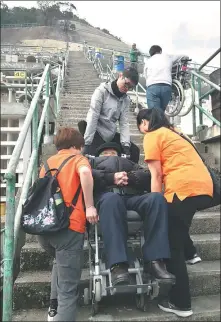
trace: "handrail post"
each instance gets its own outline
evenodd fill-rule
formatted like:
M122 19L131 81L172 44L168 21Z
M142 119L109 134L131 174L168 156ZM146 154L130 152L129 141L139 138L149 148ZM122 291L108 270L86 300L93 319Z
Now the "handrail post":
M33 113L32 126L32 150L35 149L37 149L37 138L38 120L38 102L36 102L36 104L35 109ZM37 159L34 165L32 177L32 184L37 178ZM33 80L33 74L31 74L32 92L32 99L34 95Z
M45 132L44 143L49 143L49 110L47 105L47 109L45 119ZM49 76L50 70L48 70L46 77L46 97L47 99L50 95L50 74ZM48 106L50 103L49 101Z
M138 113L139 112L138 103L138 85L136 85L136 108L135 112Z
M33 114L32 125L32 150L38 150L37 136L38 128L38 111L37 106L38 108L38 103L36 103L36 106ZM37 160L36 158L34 165L32 175L32 184L37 178Z
M198 101L199 105L202 105L202 102L201 95L202 97L201 92L201 80L202 79L198 78ZM203 115L201 111L199 109L199 125L201 126L203 123Z
M6 213L5 224L4 247L4 265L3 288L3 308L2 321L7 322L12 321L13 297L13 269L14 247L14 230L15 208L15 186L16 178L15 174L8 173L6 176L7 183L6 186Z
M192 112L193 128L193 136L196 136L196 112L195 105L193 105ZM193 87L194 87L194 81L195 79L193 74L191 74L191 79Z

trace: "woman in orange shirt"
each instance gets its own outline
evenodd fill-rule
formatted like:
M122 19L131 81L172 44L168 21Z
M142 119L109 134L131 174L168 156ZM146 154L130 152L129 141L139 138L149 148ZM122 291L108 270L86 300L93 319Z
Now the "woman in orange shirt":
M164 184L164 195L168 203L169 238L171 251L171 259L168 264L168 270L176 276L176 284L171 288L168 299L161 302L158 306L163 310L167 312L174 313L179 316L184 317L192 315L189 281L185 260L185 249L190 240L189 231L192 219L198 208L209 206L213 192L213 184L209 173L206 167L192 145L175 132L174 128L169 122L163 112L157 108L151 109L144 109L140 111L137 117L137 124L140 131L145 134L143 142L145 160L151 173L151 192L162 192L162 184Z

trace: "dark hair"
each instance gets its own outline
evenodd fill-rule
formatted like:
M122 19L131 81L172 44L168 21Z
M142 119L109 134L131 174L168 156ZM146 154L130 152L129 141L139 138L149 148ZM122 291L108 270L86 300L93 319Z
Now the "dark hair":
M156 54L159 53L163 52L162 51L162 48L161 47L157 45L154 45L150 48L149 53L151 57Z
M54 138L54 143L58 151L64 149L68 149L72 147L73 147L79 150L84 146L84 139L80 132L73 128L61 127L63 128L59 128L55 137Z
M173 128L173 125L169 122L164 113L162 109L158 108L145 108L141 110L140 110L137 116L137 123L138 129L143 120L145 120L149 121L148 132L154 131L162 127L171 128Z
M130 67L130 68L125 69L123 72L123 76L126 77L132 81L134 85L137 85L139 80L139 75L136 69Z

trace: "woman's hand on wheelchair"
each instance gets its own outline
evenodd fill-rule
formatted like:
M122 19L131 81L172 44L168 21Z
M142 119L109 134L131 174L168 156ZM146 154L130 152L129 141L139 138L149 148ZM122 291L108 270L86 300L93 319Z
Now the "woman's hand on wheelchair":
M99 219L96 208L93 206L89 206L91 207L86 208L86 218L88 222L92 224L96 224L97 223Z

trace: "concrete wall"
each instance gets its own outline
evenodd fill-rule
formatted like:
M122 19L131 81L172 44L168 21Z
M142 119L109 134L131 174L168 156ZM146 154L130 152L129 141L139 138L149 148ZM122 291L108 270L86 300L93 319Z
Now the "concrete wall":
M220 150L221 142L221 132L220 128L216 125L212 125L214 126L204 128L199 132L198 133L198 137L200 141L206 145L207 152L213 154L215 158L215 163L220 170L221 162L221 154Z

